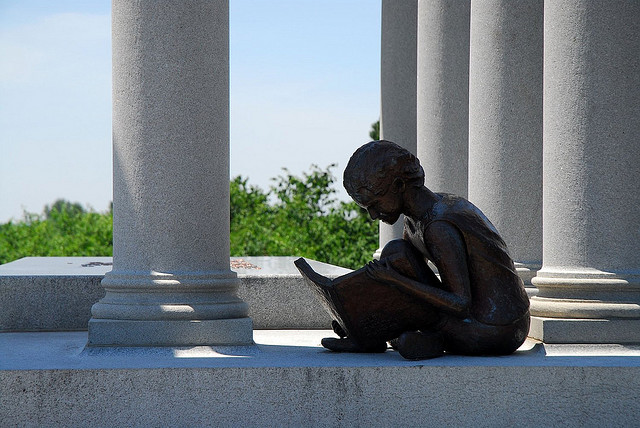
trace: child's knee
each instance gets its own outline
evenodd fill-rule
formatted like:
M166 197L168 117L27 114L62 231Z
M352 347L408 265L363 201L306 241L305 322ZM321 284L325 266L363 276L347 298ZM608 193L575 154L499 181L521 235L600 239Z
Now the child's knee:
M412 246L409 242L402 239L396 239L388 242L384 247L381 253L381 259L385 259L389 258L393 259L398 257L402 257L407 258L412 251Z
M415 279L421 276L421 274L426 267L426 264L415 248L407 241L400 239L395 239L386 244L381 253L380 259L386 261L396 270L405 276Z

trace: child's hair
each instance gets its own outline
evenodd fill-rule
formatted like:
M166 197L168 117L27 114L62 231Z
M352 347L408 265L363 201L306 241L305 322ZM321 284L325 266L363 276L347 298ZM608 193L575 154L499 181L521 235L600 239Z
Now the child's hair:
M348 193L352 198L357 199L360 190L364 188L374 195L384 194L395 177L403 178L408 185L421 187L424 183L424 171L416 157L407 150L392 142L384 140L368 142L356 150L350 159L345 170L343 178L343 184Z

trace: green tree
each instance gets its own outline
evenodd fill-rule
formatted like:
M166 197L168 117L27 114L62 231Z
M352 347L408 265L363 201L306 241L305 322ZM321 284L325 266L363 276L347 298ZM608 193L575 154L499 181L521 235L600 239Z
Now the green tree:
M283 174L274 179L274 185L267 191L249 184L247 178L235 177L230 183L230 247L232 256L301 256L345 267L356 268L369 261L378 244L377 234L378 230L377 221L371 221L363 210L354 203L335 200L335 178L331 171L336 165L331 165L324 170L312 165L310 172L298 177L285 169ZM113 214L111 209L105 213L97 213L83 208L80 204L59 200L45 207L43 215L24 213L22 221L0 224L0 264L29 256L108 256L112 254L112 228Z
M61 213L66 212L70 216L76 216L85 213L85 210L79 202L72 203L63 199L58 199L51 205L45 205L44 212L45 218L50 219L53 213Z
M336 166L331 165L325 171L313 165L310 173L304 173L302 177L295 176L285 169L284 174L274 179L275 183L268 193L247 185L247 180L237 176L231 183L231 252L232 256L287 255L297 255L346 267L357 268L367 262L377 247L377 223L368 219L366 212L352 202L336 202L334 185L335 179L330 170Z
M24 213L22 221L16 222L10 222L0 225L0 264L28 256L108 256L112 254L112 213L103 214L85 210L80 204L59 200L50 206L46 206L43 215Z
M380 139L380 120L377 121L371 125L371 129L369 133L371 140L376 141Z

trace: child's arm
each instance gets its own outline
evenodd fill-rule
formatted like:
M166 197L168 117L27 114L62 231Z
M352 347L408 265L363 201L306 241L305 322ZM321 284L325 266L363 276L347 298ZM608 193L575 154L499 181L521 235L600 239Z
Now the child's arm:
M454 226L446 222L433 222L424 233L425 245L433 257L432 261L438 268L443 287L439 288L405 277L396 271L384 261L370 263L367 267L367 274L373 278L387 282L418 298L458 317L466 318L469 314L471 299L466 250L461 234Z

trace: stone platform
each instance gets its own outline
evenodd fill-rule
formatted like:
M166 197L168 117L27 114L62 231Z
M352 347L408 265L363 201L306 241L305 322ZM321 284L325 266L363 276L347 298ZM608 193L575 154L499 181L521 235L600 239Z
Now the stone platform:
M112 257L28 257L0 266L0 331L63 331L86 330L92 305L105 295L100 283L105 273L111 270ZM230 261L232 269L237 273L240 280L238 295L249 304L249 314L256 329L307 329L328 328L331 320L302 278L293 263L296 257L232 257ZM332 279L351 270L308 259L311 266L318 272Z
M0 266L0 331L73 331L86 330L91 314L91 306L104 296L104 291L100 283L106 272L111 271L112 257L27 257ZM330 325L330 318L304 281L292 262L298 257L231 257L230 262L232 270L236 272L240 281L238 295L249 304L249 313L255 329L323 329ZM348 273L348 269L308 259L313 269L331 279ZM535 288L527 288L529 296L535 295Z
M101 278L110 268L111 258L26 258L0 267L0 335L0 426L50 427L65 426L101 427L164 426L433 426L565 426L569 427L638 426L640 383L640 345L551 345L529 340L513 355L506 357L471 357L449 356L421 362L406 361L391 349L382 354L340 354L326 351L319 345L320 339L333 333L316 328L327 326L330 321L293 266L294 257L270 258L247 257L230 261L241 281L239 294L248 302L255 325L254 338L256 345L244 347L140 348L86 348L87 334L85 330L91 305L102 296ZM329 276L339 276L349 270L310 261L315 270Z
M406 361L391 349L382 354L340 354L327 351L319 346L319 340L331 332L319 330L297 331L258 330L253 333L257 345L243 348L111 348L84 350L87 332L60 332L0 333L0 427L43 427L73 426L92 427L213 426L249 427L254 426L350 426L375 427L379 426L534 427L543 426L588 427L638 426L640 383L640 347L607 345L547 345L528 340L514 355L506 357L470 357L450 356L419 362Z

